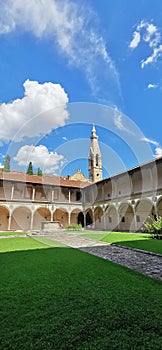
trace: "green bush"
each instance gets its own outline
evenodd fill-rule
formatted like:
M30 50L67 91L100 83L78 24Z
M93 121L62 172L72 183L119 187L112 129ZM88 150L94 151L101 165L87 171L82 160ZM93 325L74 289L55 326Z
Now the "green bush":
M157 239L162 239L162 217L157 217L157 218L153 220L152 218L149 218L151 222L151 223L146 222L144 225L147 232L151 234L152 234L152 238Z
M81 230L82 229L82 225L80 224L70 224L72 225L68 225L65 227L69 230Z

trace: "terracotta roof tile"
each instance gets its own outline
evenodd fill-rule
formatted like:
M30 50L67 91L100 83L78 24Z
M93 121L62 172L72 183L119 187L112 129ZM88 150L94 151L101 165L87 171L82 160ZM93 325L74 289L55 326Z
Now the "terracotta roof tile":
M20 171L16 171L4 172L0 171L0 180L3 180L17 182L22 182L36 184L51 185L55 186L72 187L81 188L86 186L89 185L89 181L85 182L73 180L69 180L65 177L58 176L54 175L50 175L44 174L43 176L39 176L35 174L33 175L29 175L25 173Z

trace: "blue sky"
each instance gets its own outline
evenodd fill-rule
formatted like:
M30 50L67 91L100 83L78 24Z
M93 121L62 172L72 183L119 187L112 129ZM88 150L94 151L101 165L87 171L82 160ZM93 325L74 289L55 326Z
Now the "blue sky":
M96 126L103 158L103 173L105 177L162 155L162 142L161 138L162 122L161 114L162 104L162 1L143 0L138 1L118 0L113 1L102 0L72 1L58 0L30 0L25 4L17 0L0 1L0 42L1 46L0 59L0 161L3 165L5 153L11 154L11 168L26 170L27 163L32 160L35 171L39 165L44 172L57 173L64 175L74 173L78 167L88 176L88 167L87 158L90 144L89 139L93 122Z

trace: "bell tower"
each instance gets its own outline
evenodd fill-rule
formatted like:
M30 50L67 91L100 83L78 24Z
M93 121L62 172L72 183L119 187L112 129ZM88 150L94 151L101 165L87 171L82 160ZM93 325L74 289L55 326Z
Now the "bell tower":
M92 134L90 138L91 142L89 154L88 158L89 168L88 167L89 173L89 177L90 181L95 182L102 180L102 159L100 150L98 142L98 137L96 134L96 130L94 125L93 124L92 133Z

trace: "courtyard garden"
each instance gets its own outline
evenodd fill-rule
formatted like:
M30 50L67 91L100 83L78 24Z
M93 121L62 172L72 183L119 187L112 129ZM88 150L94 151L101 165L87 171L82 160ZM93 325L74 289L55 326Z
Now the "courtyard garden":
M133 349L150 349L157 350L161 349L162 339L162 310L161 306L162 288L162 283L116 264L74 249L53 242L52 248L49 241L43 238L41 242L32 238L12 238L0 239L0 278L1 282L0 291L0 318L1 322L0 343L1 350L28 350L32 349L36 350L99 349L118 349L122 350ZM111 236L111 241L118 237Z
M141 233L116 232L112 232L96 231L89 230L81 233L81 236L113 244L117 244L119 245L142 250L153 252L158 254L162 254L162 240L159 240L153 239L151 234Z

